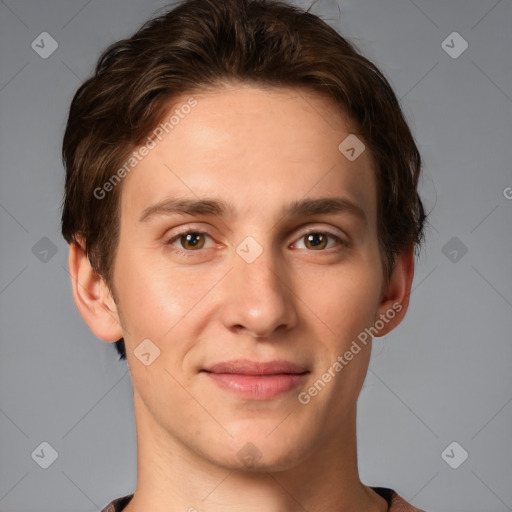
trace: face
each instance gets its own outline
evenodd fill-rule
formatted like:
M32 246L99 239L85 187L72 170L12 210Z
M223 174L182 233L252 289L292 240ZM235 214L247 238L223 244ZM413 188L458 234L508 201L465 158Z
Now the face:
M122 183L120 236L113 277L135 396L146 425L201 457L231 469L249 463L256 468L289 468L311 455L323 443L334 442L355 404L366 374L371 347L358 341L358 353L352 343L380 317L381 309L382 267L377 240L376 182L368 149L352 162L337 147L355 129L330 101L310 92L287 89L264 89L243 85L192 95L198 103L151 149ZM190 97L184 96L171 107L179 109Z

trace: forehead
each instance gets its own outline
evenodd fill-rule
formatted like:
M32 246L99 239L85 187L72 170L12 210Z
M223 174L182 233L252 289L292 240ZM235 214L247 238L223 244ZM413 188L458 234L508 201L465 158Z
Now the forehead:
M234 206L236 215L251 212L261 215L264 210L279 209L282 204L309 196L344 196L361 205L370 221L376 214L376 185L371 155L366 149L354 162L348 159L339 151L339 144L357 129L334 102L310 91L288 88L263 88L245 85L224 87L213 91L181 96L174 99L160 126L167 128L155 145L138 163L124 180L122 191L122 216L128 217L133 221L149 206L174 196L192 198L211 196L221 197Z

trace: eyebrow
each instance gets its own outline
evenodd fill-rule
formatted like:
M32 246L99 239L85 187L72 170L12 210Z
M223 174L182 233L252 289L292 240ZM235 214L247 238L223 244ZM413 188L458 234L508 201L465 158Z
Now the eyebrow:
M155 217L177 214L196 216L201 215L212 215L220 217L234 216L234 207L220 198L189 199L185 198L169 198L144 209L139 218L139 222L147 222ZM364 210L355 203L347 199L339 197L326 197L324 198L307 198L294 201L285 206L281 212L282 216L305 217L316 215L326 215L346 212L357 217L367 225L367 219Z

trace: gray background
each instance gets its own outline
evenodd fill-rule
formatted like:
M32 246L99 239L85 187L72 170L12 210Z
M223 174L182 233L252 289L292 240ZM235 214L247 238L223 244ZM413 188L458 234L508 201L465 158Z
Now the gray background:
M429 511L494 512L512 510L512 310L512 170L512 65L512 1L355 0L317 1L311 10L327 19L383 69L401 100L425 161L421 192L431 216L427 244L417 264L410 309L403 323L386 337L375 339L370 369L359 402L358 440L361 478L366 484L392 487L407 500ZM102 49L115 40L131 35L154 10L167 4L159 0L0 0L0 182L0 341L0 511L98 511L115 497L133 492L136 482L136 449L131 385L125 362L118 362L114 346L93 337L74 306L67 271L67 246L60 234L59 220L63 181L60 148L68 106L76 89L90 73ZM30 46L46 30L58 43L58 49L45 60ZM49 469L41 468L32 454L46 440L59 454ZM455 470L440 455L454 440L459 444L446 460L457 463L464 448L470 456ZM468 49L455 59L445 51L460 52L463 41L447 37L456 30L468 44Z

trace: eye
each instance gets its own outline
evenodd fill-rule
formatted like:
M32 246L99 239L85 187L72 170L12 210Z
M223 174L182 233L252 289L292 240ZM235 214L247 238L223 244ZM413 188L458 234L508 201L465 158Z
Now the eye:
M205 237L211 237L205 232L194 230L189 230L175 236L168 241L168 245L174 245L175 242L178 242L181 246L176 248L178 252L197 252L197 250L204 248L205 244Z
M326 232L317 230L312 230L302 235L298 242L304 241L305 248L310 250L321 251L327 248L331 248L333 246L327 247L329 239L333 240L340 246L346 246L349 244L347 242L338 236L330 232Z

